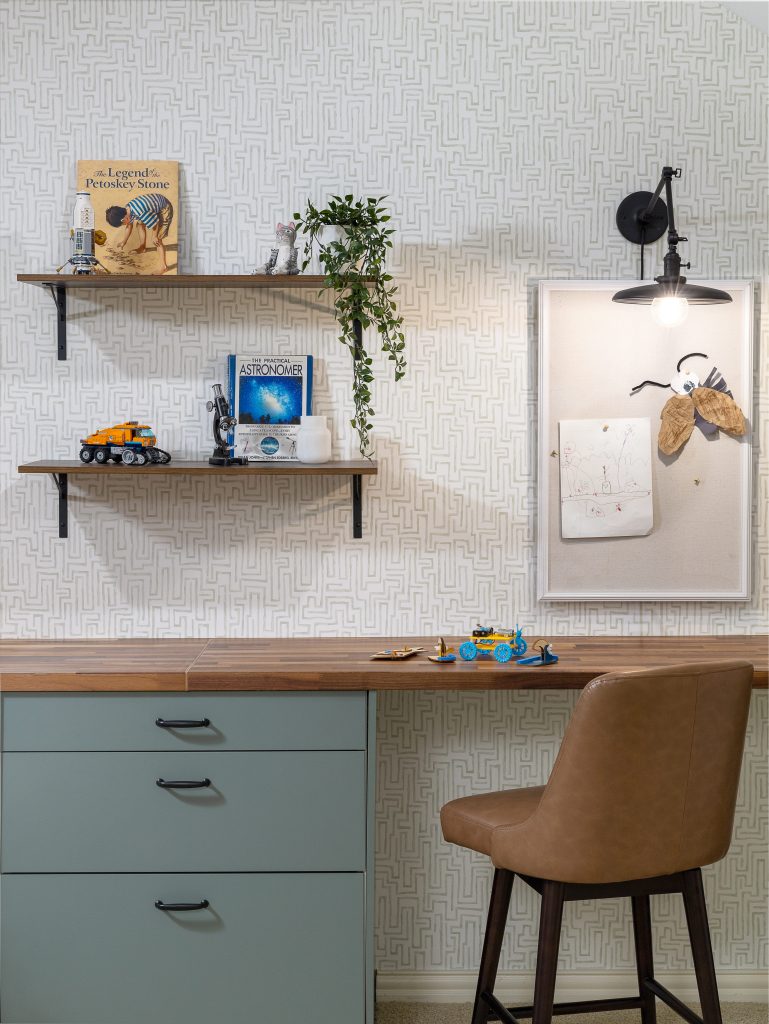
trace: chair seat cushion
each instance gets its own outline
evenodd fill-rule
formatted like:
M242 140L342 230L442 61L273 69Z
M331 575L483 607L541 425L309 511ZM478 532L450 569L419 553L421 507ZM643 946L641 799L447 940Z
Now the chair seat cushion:
M529 818L535 811L544 792L544 787L526 788L488 793L456 799L444 805L441 811L441 823L444 837L447 841L490 856L493 831L497 828L519 824Z

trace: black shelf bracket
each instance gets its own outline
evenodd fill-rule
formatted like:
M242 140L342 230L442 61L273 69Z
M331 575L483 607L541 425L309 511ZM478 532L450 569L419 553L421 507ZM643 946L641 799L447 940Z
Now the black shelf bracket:
M64 473L52 473L51 475L59 494L58 507L59 538L68 538L68 474Z
M353 539L362 539L362 475L356 474L351 477L352 487ZM354 349L353 354L354 361L362 358L363 350L363 332L361 320L354 317L353 326Z
M362 517L362 474L355 474L351 477L352 487L352 504L353 526L353 539L361 539L363 534Z
M61 286L47 285L56 307L57 313L57 340L58 360L63 361L67 359L67 311L66 288Z
M363 330L361 321L357 318L353 318L353 332L354 346L353 357L356 361L362 358L363 350Z

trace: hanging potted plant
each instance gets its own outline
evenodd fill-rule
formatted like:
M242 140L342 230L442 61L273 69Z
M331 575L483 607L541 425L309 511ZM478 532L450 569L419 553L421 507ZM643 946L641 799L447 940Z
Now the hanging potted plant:
M386 226L390 219L381 203L385 197L354 200L353 195L331 196L327 208L318 209L309 200L305 214L294 213L294 219L306 236L303 271L309 263L316 242L324 278L322 291L332 291L334 298L334 314L340 329L339 340L353 356L353 397L355 414L350 422L358 434L360 453L370 459L373 453L371 441L373 411L370 385L374 382L373 363L365 348L363 330L375 328L382 349L394 364L394 379L398 382L405 374L405 342L402 317L397 313L396 288L385 268L387 250L392 248L391 235L395 232Z

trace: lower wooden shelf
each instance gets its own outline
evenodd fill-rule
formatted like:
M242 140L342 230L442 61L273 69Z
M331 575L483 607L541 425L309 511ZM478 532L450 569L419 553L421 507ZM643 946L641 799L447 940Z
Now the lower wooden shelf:
M378 463L368 460L340 461L318 464L305 464L297 462L256 462L233 466L214 466L205 461L175 461L165 464L150 464L142 466L127 466L119 463L85 464L77 460L41 460L17 466L19 474L43 474L52 476L59 495L59 538L68 537L68 480L70 476L83 477L109 475L147 479L159 476L223 476L233 478L247 476L350 476L352 488L353 538L362 538L362 477L377 475Z

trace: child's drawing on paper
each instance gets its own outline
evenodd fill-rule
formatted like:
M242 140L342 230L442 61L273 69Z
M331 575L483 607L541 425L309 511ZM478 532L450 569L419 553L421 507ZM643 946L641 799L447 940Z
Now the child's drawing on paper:
M649 418L597 420L593 419L560 421L561 530L563 539L575 538L641 536L650 533L653 525L651 427Z

